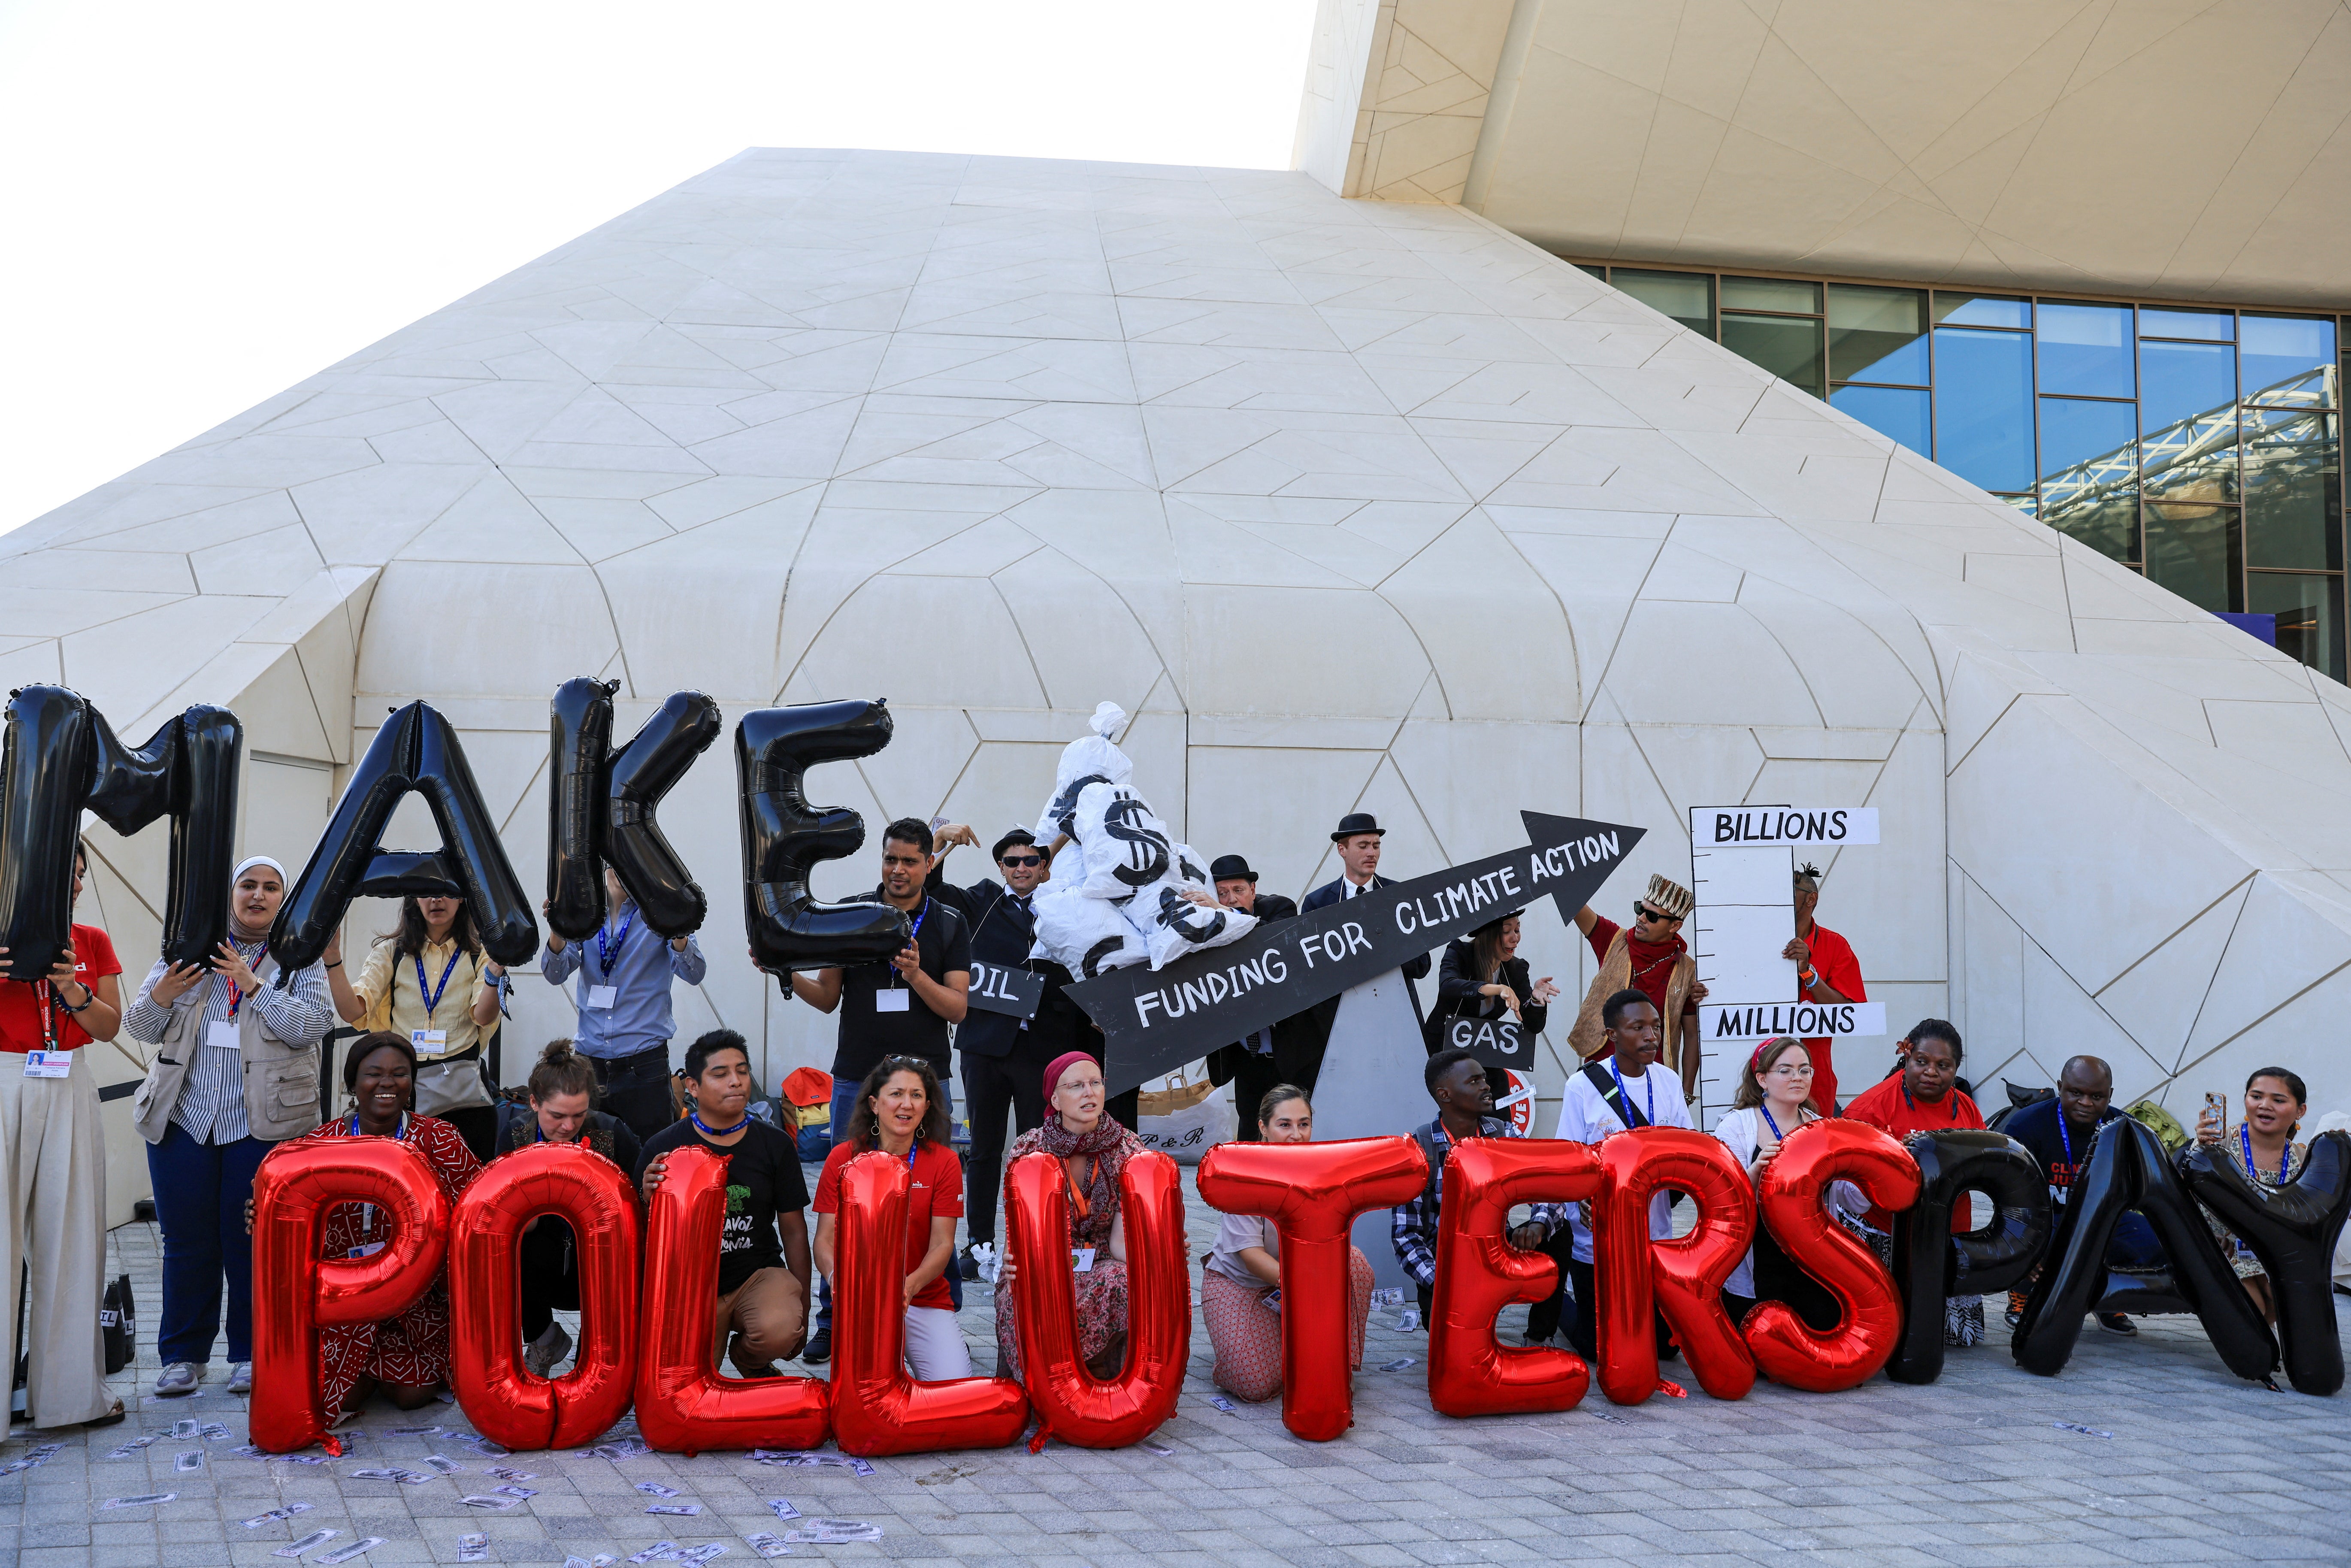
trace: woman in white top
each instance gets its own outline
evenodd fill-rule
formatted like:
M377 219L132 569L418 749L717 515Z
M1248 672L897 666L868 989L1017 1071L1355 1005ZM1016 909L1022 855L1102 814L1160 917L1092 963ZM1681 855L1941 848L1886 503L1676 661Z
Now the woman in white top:
M1225 1215L1204 1271L1201 1304L1214 1351L1213 1383L1240 1400L1261 1403L1280 1392L1280 1236L1273 1221L1260 1217ZM1305 1090L1285 1082L1270 1090L1260 1102L1258 1115L1261 1141L1271 1145L1311 1141L1312 1111ZM1361 1250L1351 1247L1349 1257L1350 1369L1361 1369L1374 1279L1372 1267Z
M1759 1188L1785 1136L1799 1125L1821 1119L1811 1105L1815 1070L1802 1041L1783 1035L1761 1042L1745 1065L1731 1109L1718 1124L1714 1133L1745 1166ZM1725 1310L1736 1324L1762 1299L1782 1300L1813 1329L1824 1332L1835 1327L1842 1312L1833 1294L1792 1262L1759 1218L1755 1245L1729 1279L1722 1292Z

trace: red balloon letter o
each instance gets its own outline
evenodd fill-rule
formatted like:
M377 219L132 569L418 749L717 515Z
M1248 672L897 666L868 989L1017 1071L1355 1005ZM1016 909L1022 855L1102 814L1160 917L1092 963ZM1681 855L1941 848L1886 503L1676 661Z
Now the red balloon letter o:
M451 1207L423 1155L402 1141L371 1137L305 1139L281 1145L264 1159L256 1179L253 1230L255 1381L247 1427L254 1445L270 1452L287 1453L318 1442L326 1431L318 1327L387 1318L405 1309L428 1289L443 1262ZM321 1260L323 1221L333 1206L347 1202L371 1203L386 1210L392 1235L383 1249L363 1260Z
M452 1310L451 1381L460 1405L485 1436L515 1449L578 1447L608 1429L629 1406L636 1375L640 1221L629 1179L612 1162L579 1145L538 1144L502 1156L487 1166L457 1204L449 1261ZM580 1269L583 1335L573 1372L553 1382L529 1375L520 1366L517 1256L521 1232L531 1220L545 1214L563 1220L573 1231Z

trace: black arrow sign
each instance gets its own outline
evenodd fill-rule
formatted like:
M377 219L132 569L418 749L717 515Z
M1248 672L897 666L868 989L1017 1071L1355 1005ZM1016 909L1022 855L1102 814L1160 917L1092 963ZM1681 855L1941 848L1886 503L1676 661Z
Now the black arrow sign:
M1545 831L1525 847L1388 887L1253 931L1234 944L1186 956L1158 971L1138 966L1109 972L1067 989L1104 1032L1106 1089L1113 1094L1138 1085L1373 977L1537 899L1555 895L1571 916L1595 892L1645 834L1643 828L1547 816Z

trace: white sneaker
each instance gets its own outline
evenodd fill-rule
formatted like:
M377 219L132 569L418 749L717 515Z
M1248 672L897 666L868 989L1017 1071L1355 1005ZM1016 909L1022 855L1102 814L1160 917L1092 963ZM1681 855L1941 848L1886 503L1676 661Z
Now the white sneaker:
M231 1395L250 1395L253 1387L252 1365L249 1362L232 1364L225 1391Z
M198 1364L183 1362L166 1364L157 1375L152 1391L160 1397L177 1397L193 1394L200 1385L202 1369Z
M526 1368L532 1375L543 1378L572 1350L573 1343L569 1335L559 1322L551 1322L546 1331L526 1347L524 1360Z

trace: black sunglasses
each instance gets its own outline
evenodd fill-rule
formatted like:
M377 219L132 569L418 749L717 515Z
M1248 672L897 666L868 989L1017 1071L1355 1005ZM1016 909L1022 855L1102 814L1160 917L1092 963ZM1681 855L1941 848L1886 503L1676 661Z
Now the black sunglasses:
M1040 854L1018 855L1008 854L1000 858L999 863L1007 866L1022 868L1037 866L1042 863L1044 857Z
M1684 916L1668 915L1642 904L1636 904L1635 909L1636 916L1645 919L1659 921L1674 925L1683 924Z

